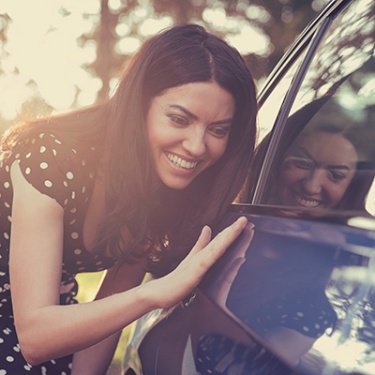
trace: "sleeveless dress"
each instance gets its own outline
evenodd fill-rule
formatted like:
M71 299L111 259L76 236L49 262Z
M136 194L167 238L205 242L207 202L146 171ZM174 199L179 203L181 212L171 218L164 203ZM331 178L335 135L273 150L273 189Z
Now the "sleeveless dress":
M13 191L10 176L10 168L13 162L18 162L22 172L27 181L42 193L54 198L64 208L64 233L63 262L61 278L60 303L64 305L77 303L74 298L77 294L78 286L74 276L78 273L100 271L108 268L114 265L114 260L91 254L86 250L83 244L83 222L93 189L95 180L99 156L95 147L88 147L81 144L78 149L67 145L59 137L47 132L41 132L20 143L10 156L1 155L0 168L0 375L45 374L70 375L72 356L52 360L37 366L31 366L25 361L20 350L14 324L12 306L11 287L9 279L9 243L11 228L11 214Z

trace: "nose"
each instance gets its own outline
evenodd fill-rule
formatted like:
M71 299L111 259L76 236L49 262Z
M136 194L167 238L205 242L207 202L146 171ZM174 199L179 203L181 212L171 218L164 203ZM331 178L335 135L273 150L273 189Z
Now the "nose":
M196 157L202 156L205 153L206 149L206 134L205 129L196 128L192 128L187 131L185 135L184 139L182 143L183 147L191 156Z
M303 188L306 194L311 195L318 194L322 191L324 183L325 174L324 170L316 168L315 168L308 172L310 173L303 179Z

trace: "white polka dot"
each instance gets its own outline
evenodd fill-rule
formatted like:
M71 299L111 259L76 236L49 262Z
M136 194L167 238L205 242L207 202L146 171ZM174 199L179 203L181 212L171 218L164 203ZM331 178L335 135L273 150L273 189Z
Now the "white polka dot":
M66 177L70 180L74 178L74 176L72 172L67 172Z
M5 182L4 185L5 188L9 188L10 184L9 182Z
M45 146L41 146L40 149L40 153L44 153L46 151L46 147Z
M6 370L0 370L0 375L6 375L7 374Z
M73 239L77 239L79 236L77 232L73 232L71 235L72 240Z
M55 157L57 154L56 150L54 149L52 149L52 152Z
M4 342L4 338L3 340L0 336L0 344Z
M76 208L72 208L69 212L71 213L75 213L76 212Z
M303 326L302 328L305 332L309 332L309 328L307 326Z
M68 187L68 183L65 181L63 181L63 185L66 187Z
M25 170L26 175L29 175L31 171L30 167L27 167Z
M71 198L74 199L75 199L75 194L74 190L71 194Z
M24 366L24 369L27 371L31 371L31 367L32 369L31 365L28 364Z
M60 141L57 139L55 139L55 141L56 143L61 145L62 144L61 141Z
M10 356L7 356L6 359L7 362L13 362L14 361L14 357Z
M53 185L51 181L49 180L45 180L44 183L45 186L48 187L52 187Z
M44 137L45 133L40 133L39 136L40 140L41 139Z
M301 312L297 312L296 316L297 315L298 317L302 317L305 315Z
M85 193L86 191L86 186L83 186L82 189L82 193Z
M25 157L28 158L30 158L31 154L31 152L30 152L28 153L27 153Z
M81 249L75 249L74 252L77 256L78 255L82 253Z
M13 347L13 350L16 352L20 352L20 350L19 345L17 345Z
M4 238L7 240L9 240L10 237L8 233L6 232L4 232Z
M43 161L40 165L41 170L42 169L44 169L48 168L48 163L44 162Z

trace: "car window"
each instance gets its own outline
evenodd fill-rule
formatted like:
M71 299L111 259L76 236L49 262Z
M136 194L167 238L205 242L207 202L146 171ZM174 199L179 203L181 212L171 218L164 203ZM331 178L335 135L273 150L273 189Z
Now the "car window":
M320 45L301 86L291 110L278 148L262 203L285 206L296 206L306 208L322 208L360 211L367 215L375 215L375 190L373 182L375 167L375 74L374 41L375 35L374 2L370 0L356 1L335 19Z
M292 65L275 87L269 96L262 105L259 111L258 116L258 132L257 143L259 144L263 139L271 130L274 124L280 108L286 94L291 84L292 80L304 57L304 53L301 54Z

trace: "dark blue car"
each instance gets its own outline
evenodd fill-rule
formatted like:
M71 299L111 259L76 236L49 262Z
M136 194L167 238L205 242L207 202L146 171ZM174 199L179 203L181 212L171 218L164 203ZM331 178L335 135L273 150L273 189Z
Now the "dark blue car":
M233 204L222 223L223 227L232 222L240 215L246 215L249 223L243 234L206 276L199 288L184 300L180 305L169 311L156 311L143 317L136 325L124 359L124 375L253 375L316 374L330 375L347 374L375 374L375 171L375 0L333 0L305 30L275 68L260 93L259 136L255 162L243 192L246 203Z

